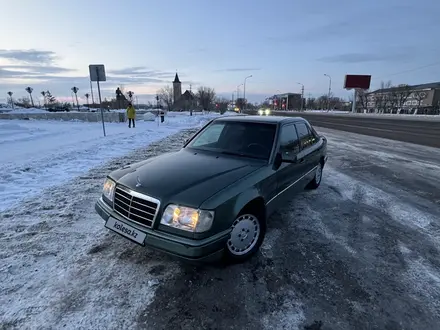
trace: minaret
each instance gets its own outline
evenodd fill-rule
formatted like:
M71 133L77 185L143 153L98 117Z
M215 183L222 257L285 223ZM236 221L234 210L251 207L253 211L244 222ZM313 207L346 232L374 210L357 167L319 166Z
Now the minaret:
M177 71L175 77L175 78L173 82L173 92L174 104L180 99L182 94L181 83L178 76Z

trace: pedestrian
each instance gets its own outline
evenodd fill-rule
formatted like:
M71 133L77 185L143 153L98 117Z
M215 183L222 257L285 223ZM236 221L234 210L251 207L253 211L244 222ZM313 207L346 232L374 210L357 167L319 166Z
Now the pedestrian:
M129 126L127 127L131 128L131 123L133 123L133 128L135 128L135 121L136 111L132 104L133 103L129 103L126 111L127 113L128 120L129 122Z

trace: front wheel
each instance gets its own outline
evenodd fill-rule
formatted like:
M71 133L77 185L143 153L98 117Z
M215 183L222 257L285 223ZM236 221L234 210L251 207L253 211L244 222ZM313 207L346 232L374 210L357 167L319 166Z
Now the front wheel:
M312 189L317 189L320 185L322 178L323 164L324 163L320 162L316 169L314 178L312 180L308 185L307 188Z
M229 260L239 262L249 259L255 252L257 252L263 241L265 234L265 224L255 215L248 213L243 213L238 216L233 223L230 237L226 244L226 252Z

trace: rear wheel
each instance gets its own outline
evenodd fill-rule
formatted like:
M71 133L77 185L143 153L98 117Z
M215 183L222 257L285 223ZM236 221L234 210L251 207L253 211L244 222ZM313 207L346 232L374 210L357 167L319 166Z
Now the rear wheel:
M320 162L316 169L314 178L312 180L308 185L307 188L312 189L317 189L320 185L322 178L323 167L323 163L321 162Z
M249 212L243 212L235 219L232 225L230 237L226 243L226 253L229 260L239 262L246 260L257 252L263 241L265 234L266 228L264 223L262 217L258 217L254 214Z

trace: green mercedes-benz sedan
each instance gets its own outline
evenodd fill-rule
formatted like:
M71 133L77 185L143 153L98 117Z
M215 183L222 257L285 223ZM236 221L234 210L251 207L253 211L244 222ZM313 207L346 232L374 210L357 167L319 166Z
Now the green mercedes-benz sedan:
M229 116L212 120L186 142L180 151L164 154L117 170L109 174L105 181L102 195L94 208L105 221L105 227L143 246L149 246L188 260L199 261L216 260L223 256L232 261L242 261L253 255L259 248L265 236L267 222L271 214L291 200L293 195L307 188L316 189L320 184L327 157L327 139L319 135L305 119L297 117L253 116Z

